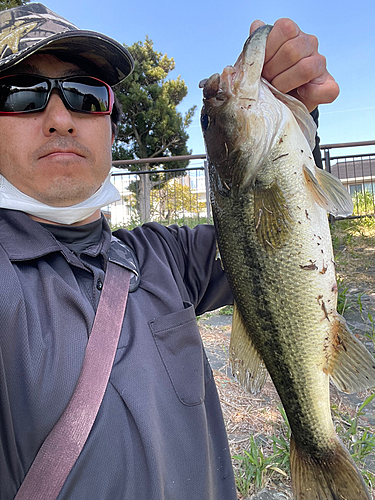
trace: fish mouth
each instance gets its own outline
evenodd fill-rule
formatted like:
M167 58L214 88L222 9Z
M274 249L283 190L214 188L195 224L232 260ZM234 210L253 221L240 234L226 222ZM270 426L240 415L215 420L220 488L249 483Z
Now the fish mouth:
M268 25L263 25L251 34L245 43L243 49L234 66L226 66L221 75L217 73L199 83L199 87L203 89L203 96L206 101L209 100L212 105L220 106L233 96L250 101L257 101L259 92L259 84L263 68L266 42L272 26Z

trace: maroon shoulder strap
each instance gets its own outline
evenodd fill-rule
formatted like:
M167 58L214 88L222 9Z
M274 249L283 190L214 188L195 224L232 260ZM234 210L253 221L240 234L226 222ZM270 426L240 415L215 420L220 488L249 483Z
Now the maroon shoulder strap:
M68 475L79 455L86 441L96 417L104 395L111 371L123 322L130 282L131 272L120 265L108 261L106 273L99 303L93 326L87 346L80 375L74 392L68 404L61 417L43 443L14 500L52 500L56 499Z

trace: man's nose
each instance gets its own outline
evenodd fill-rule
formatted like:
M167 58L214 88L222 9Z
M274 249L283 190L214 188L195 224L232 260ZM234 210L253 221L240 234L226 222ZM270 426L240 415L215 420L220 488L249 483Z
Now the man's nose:
M56 133L59 135L74 135L76 132L76 126L73 114L65 105L58 90L54 89L51 94L47 105L43 113L44 115L43 131L45 135L49 135Z

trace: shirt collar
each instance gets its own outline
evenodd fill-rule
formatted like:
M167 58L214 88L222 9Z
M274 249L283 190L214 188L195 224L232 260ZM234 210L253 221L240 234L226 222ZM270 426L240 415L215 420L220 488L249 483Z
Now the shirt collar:
M1 244L12 261L24 261L39 258L54 252L61 252L70 263L76 263L76 259L73 259L73 253L68 250L64 245L57 241L50 231L24 213L19 211L0 208L0 224ZM94 257L101 253L106 256L110 246L111 232L108 224L104 219L103 224L103 236L101 242L97 245L92 246L87 253Z

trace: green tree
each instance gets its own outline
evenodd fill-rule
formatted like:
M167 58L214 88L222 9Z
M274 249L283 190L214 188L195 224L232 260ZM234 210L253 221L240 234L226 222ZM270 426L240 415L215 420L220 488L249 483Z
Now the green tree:
M0 0L0 11L1 11L15 7L21 6L26 4L29 3L30 0Z
M186 131L191 122L196 106L189 109L184 116L176 109L187 94L187 87L179 75L176 79L166 79L175 66L174 60L154 50L152 39L146 38L145 42L137 42L127 48L135 59L135 68L131 76L116 87L116 94L122 105L124 114L113 149L113 160L165 157L191 154L187 147L188 135ZM149 220L150 214L150 193L153 185L159 181L157 174L141 175L138 206L141 222ZM133 166L132 170L146 170L151 172L161 167L159 163L149 163ZM164 165L164 169L177 168L185 168L189 162L168 162Z

